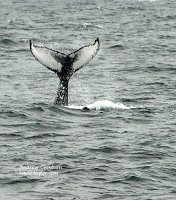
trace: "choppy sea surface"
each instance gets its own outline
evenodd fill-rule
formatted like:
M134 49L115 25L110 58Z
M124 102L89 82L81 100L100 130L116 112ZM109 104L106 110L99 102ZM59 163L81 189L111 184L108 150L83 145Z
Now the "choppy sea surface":
M176 200L176 194L176 38L176 0L113 0L109 1L101 0L84 0L80 1L72 0L53 0L49 1L25 0L0 0L0 200L97 200L101 199L122 200ZM55 74L44 67L34 59L29 49L29 39L34 42L65 53L69 53L83 46L94 42L97 36L100 40L101 48L97 55L91 62L72 77L69 84L69 107L59 107L52 104L56 94L59 80ZM82 106L89 106L90 110L83 110Z

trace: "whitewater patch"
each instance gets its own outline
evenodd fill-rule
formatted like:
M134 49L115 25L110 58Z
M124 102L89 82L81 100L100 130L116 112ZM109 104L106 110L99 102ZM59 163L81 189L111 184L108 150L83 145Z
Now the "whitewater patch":
M99 100L101 101L97 101L91 104L86 105L82 106L83 105L79 106L81 105L73 105L65 106L71 109L79 109L77 110L81 109L96 110L104 110L119 109L128 109L132 108L125 105L122 103L115 103L111 101L107 100Z

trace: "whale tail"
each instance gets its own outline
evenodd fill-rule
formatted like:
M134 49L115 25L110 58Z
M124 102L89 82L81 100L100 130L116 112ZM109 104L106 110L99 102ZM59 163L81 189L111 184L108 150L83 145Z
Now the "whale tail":
M98 51L100 46L99 39L100 38L97 38L94 43L94 44L81 47L81 48L67 55L58 51L54 50L51 49L46 47L34 45L30 39L30 48L31 52L36 59L38 61L43 65L52 71L56 73L61 79L66 78L67 74L69 79L70 78L70 74L72 74L80 69L88 63L94 58Z
M56 73L60 79L60 84L59 86L55 103L61 105L68 105L68 82L72 75L77 71L90 62L96 55L99 49L100 45L99 38L97 38L94 43L90 45L84 46L73 52L67 55L58 51L56 51L46 47L34 45L30 39L30 48L31 52L36 59L38 61L47 68Z

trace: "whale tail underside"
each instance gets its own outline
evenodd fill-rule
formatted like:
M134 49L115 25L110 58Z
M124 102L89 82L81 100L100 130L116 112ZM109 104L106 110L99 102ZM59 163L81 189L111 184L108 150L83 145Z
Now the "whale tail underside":
M68 75L68 79L70 78L72 74L80 69L88 63L94 58L98 51L100 46L99 39L97 38L93 44L81 47L81 48L67 55L58 51L42 46L38 46L33 44L31 40L30 41L30 48L31 52L36 59L38 61L43 65L52 71L58 74L59 78L63 79L62 78L62 76L66 78Z
M98 51L100 46L99 39L97 38L93 44L81 47L81 48L67 55L58 51L56 51L46 47L34 45L30 39L30 48L31 52L36 59L38 61L43 65L49 69L57 74L60 80L56 98L55 100L55 104L60 105L68 105L68 84L69 80L73 74L73 73L77 71L87 64L88 63L94 58Z

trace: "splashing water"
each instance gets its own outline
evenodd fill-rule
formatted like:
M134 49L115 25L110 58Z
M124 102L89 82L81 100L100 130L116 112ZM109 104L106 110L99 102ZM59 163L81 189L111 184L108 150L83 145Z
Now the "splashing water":
M96 110L103 110L118 109L130 109L130 107L128 107L125 105L121 103L115 103L111 101L107 100L100 100L102 101L97 101L92 104L90 104L83 106L73 105L67 106L68 108L75 109L83 109L87 108L85 109Z

